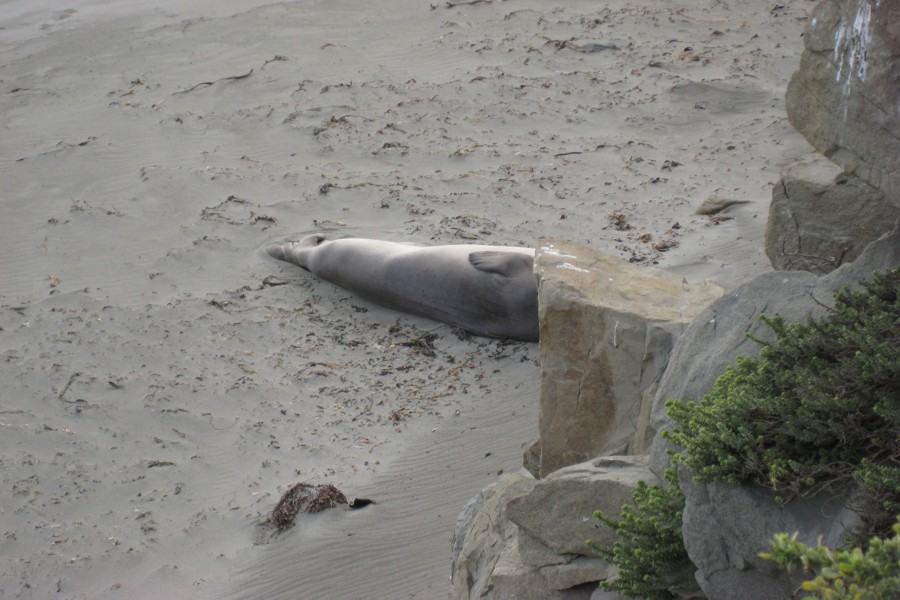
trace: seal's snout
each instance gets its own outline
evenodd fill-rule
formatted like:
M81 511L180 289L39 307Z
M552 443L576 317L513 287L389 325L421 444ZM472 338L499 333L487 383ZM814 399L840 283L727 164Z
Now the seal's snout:
M278 244L274 244L266 247L266 252L271 256L276 259L281 260L287 260L284 248L284 245Z

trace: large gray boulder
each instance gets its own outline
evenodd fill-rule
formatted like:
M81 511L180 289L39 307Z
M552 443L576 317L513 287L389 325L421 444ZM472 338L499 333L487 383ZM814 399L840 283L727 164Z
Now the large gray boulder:
M778 569L774 562L759 557L759 552L768 550L775 532L798 533L798 540L813 546L820 540L831 547L841 544L847 531L858 523L854 513L842 507L845 496L823 494L814 498L798 499L786 505L777 505L770 490L759 486L738 486L723 484L695 485L686 469L680 471L680 483L687 499L683 519L685 546L692 561L698 568L696 576L699 585L708 598L719 600L757 600L761 598L789 598L805 576L798 573L790 574Z
M608 578L616 570L611 565L597 558L578 557L568 563L540 568L535 568L524 564L518 554L518 546L514 539L504 549L489 579L489 586L481 596L468 596L469 600L479 599L490 600L589 600L592 593L598 586L599 580Z
M650 429L655 434L672 426L663 403L669 399L699 401L712 387L715 380L738 355L753 356L758 354L760 346L746 335L772 340L771 331L758 319L761 314L779 314L789 322L799 322L824 313L833 302L833 294L844 287L857 288L876 271L883 271L900 265L900 223L891 232L869 245L857 260L820 277L806 272L777 272L764 274L720 298L694 321L677 343L654 401ZM680 472L680 481L687 500L684 516L684 540L686 549L697 567L697 580L706 596L720 600L742 600L746 598L785 597L797 581L773 569L756 555L769 549L768 543L775 533L801 531L802 539L813 543L820 534L827 540L835 540L850 521L848 514L840 512L840 503L824 494L802 502L796 501L783 506L776 504L767 489L749 485L695 484L688 473ZM660 475L669 462L669 443L657 435L651 449L651 468Z
M526 466L538 477L602 454L631 454L645 451L645 432L651 399L675 341L692 319L724 291L714 284L689 285L679 275L631 264L616 257L568 241L542 239L535 254L535 272L539 287L541 386L540 397L539 442L526 456Z
M900 264L900 232L896 221L893 230L868 246L859 258L824 276L798 271L787 271L766 273L726 294L703 311L687 329L676 344L655 396L648 428L648 439L652 439L651 450L651 467L660 476L668 460L665 450L669 445L658 434L671 425L664 403L669 399L684 401L699 401L711 388L717 377L739 356L756 356L760 346L749 337L765 340L775 339L771 331L759 318L761 314L780 314L788 322L801 322L824 313L833 303L833 295L844 287L859 288L861 282L870 279L873 271L884 271Z
M657 483L655 475L647 468L647 456L602 457L562 469L539 481L520 476L507 476L478 494L461 513L453 543L453 598L460 600L514 598L518 600L538 599L587 600L596 590L597 583L614 575L616 568L601 558L585 543L588 539L608 547L616 537L614 531L593 517L595 509L616 518L625 502L631 503L633 492L639 481Z
M518 544L515 538L517 527L506 518L506 506L509 500L532 489L535 483L534 479L518 475L509 474L504 476L497 482L483 489L470 500L457 519L452 546L452 566L451 571L452 597L460 600L486 597L491 588L491 578L505 547Z
M812 153L796 160L782 170L780 183L774 187L766 233L765 250L775 270L802 270L818 273L830 272L842 264L855 260L868 244L890 230L894 222L900 215L900 208L886 198L883 192L873 187L858 177L845 174L840 167L820 154Z
M820 152L843 167L845 172L856 175L884 192L888 200L900 207L900 113L897 109L900 96L900 3L895 0L822 0L812 12L804 36L805 50L802 55L799 68L792 77L786 93L786 108L791 123Z
M561 469L538 481L532 490L512 499L507 507L507 516L535 541L559 554L598 556L598 552L585 544L589 538L602 547L609 547L615 539L615 531L593 517L594 511L599 510L610 517L617 517L623 504L632 503L632 494L640 480L652 485L659 481L649 469L647 456L620 456L600 458Z
M805 49L786 92L786 108L791 123L819 152L838 165L842 172L820 157L804 157L784 170L781 181L774 188L766 239L766 252L776 269L800 269L822 273L854 259L862 249L895 221L900 207L900 2L876 0L822 0L810 14L804 37Z

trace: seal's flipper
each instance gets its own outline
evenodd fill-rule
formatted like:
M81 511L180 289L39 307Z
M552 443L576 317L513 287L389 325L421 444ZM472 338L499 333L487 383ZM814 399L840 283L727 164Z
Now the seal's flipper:
M533 257L515 252L491 251L474 252L469 254L469 261L476 269L487 272L494 273L507 277L511 277L526 272L529 276L533 270Z
M317 246L326 240L326 237L324 233L318 233L307 236L298 242L294 242L299 246L304 247L313 247Z

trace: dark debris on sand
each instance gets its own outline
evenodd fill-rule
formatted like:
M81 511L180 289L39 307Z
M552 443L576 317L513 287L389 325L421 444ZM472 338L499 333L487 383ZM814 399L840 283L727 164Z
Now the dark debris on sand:
M270 521L280 532L293 526L296 517L300 512L317 513L329 508L333 508L341 504L348 504L347 497L334 486L330 484L317 485L301 482L290 487L283 495L273 510Z

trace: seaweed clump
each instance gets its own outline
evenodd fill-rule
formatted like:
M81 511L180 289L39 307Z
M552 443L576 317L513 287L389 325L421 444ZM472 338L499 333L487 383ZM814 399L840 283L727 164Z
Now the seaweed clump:
M313 485L309 483L301 482L293 485L284 493L272 512L269 522L280 532L292 527L298 514L302 512L309 513L317 513L329 508L333 508L341 504L349 504L346 496L334 486L330 484Z

